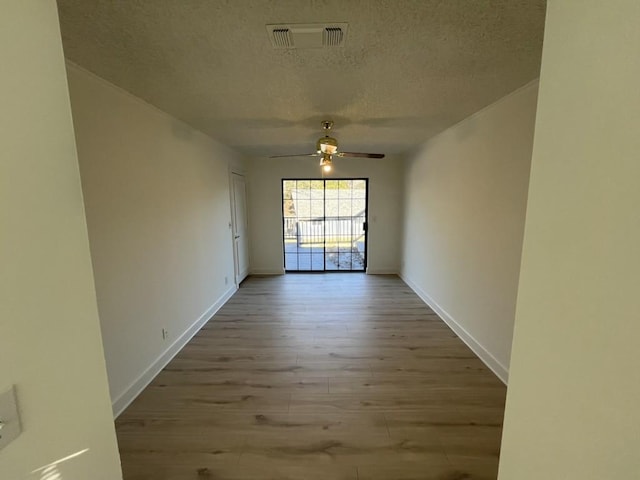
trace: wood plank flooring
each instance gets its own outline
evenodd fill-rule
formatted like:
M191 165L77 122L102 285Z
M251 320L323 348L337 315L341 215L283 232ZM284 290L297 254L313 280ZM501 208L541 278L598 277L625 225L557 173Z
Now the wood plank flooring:
M398 277L357 274L291 274L285 276L247 279L238 291L115 422L125 480L401 480L496 480L506 387Z

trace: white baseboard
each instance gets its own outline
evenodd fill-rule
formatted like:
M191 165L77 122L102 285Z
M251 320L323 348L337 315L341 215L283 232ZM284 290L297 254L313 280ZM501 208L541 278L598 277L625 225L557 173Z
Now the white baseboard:
M394 269L387 269L389 270L381 269L373 269L367 268L366 270L366 274L371 275L399 275L399 274L398 270Z
M506 385L508 381L509 370L500 362L462 326L434 300L411 280L400 273L401 279L437 314L480 359L487 367L491 369L498 378Z
M284 275L286 270L282 269L280 270L252 270L249 275L270 276Z
M116 419L172 359L211 318L231 297L238 290L235 285L228 290L210 307L181 335L121 394L112 402L112 411Z

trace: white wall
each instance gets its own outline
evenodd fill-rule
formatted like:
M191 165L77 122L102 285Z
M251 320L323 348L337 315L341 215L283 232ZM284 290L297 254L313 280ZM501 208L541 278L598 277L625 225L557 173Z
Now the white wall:
M0 452L0 477L4 480L58 478L69 480L100 479L109 480L122 479L110 407L78 168L55 1L3 1L0 17L0 56L3 64L0 86L0 392L15 384L24 428L23 434ZM74 454L78 455L49 468L47 472L38 469Z
M276 159L260 158L252 159L248 163L249 215L251 242L251 273L279 274L284 272L282 220L282 190L281 182L283 178L321 178L322 174L317 158L300 157ZM402 201L402 164L399 158L388 157L384 159L339 158L334 160L334 168L332 173L326 174L324 178L369 178L369 197L368 210L369 220L367 273L397 273L399 269L399 252L401 229Z
M135 396L179 348L234 290L228 162L239 161L233 152L177 120L97 77L70 64L68 70L70 90L103 338L111 394L116 415ZM162 328L168 329L168 338L163 341Z
M503 380L507 379L514 319L532 145L538 82L533 82L472 116L429 141L406 162L404 234L402 277L474 350Z
M595 0L554 0L548 4L537 119L518 300L511 377L509 386L499 479L574 479L589 480L638 478L640 470L640 373L640 320L640 186L640 58L638 54L640 3L636 0L599 1Z

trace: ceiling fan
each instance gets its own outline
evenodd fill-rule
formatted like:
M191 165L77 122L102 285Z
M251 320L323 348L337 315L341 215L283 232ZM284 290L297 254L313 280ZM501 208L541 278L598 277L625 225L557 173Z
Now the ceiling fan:
M320 165L326 173L332 170L332 160L333 156L340 157L376 158L384 158L385 154L353 152L338 152L338 141L327 133L333 126L334 122L329 120L325 120L320 123L325 131L325 136L317 140L316 145L316 152L312 153L285 155L279 155L268 157L272 158L297 157L302 156L321 157Z

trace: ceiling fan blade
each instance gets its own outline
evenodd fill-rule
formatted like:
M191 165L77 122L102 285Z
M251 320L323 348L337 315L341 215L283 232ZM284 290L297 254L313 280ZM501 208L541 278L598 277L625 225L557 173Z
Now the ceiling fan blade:
M348 157L369 158L384 158L385 156L384 154L370 153L348 152L340 152L334 155L341 157Z
M307 153L303 154L299 154L279 155L271 156L268 158L278 158L297 157L316 157L321 156L317 153Z

